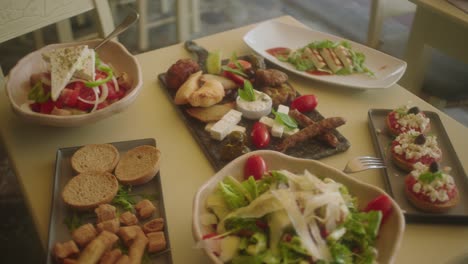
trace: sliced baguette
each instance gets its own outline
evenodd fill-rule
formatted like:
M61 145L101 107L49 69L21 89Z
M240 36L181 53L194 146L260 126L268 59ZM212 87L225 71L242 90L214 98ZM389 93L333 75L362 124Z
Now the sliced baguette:
M109 144L91 144L83 147L77 150L73 155L71 159L71 163L72 167L75 172L80 173L91 171L103 171L112 172L116 166L118 162L120 157L119 152L113 145Z
M156 147L147 145L143 145L132 149L127 152L123 154L115 170L115 174L117 178L122 184L131 185L138 185L143 184L149 181L156 175L159 170L160 164L160 157L161 153Z
M62 192L62 198L65 203L73 208L80 210L89 210L94 209L101 204L110 203L117 193L118 189L118 182L114 175L108 172L84 172L72 178L65 186Z

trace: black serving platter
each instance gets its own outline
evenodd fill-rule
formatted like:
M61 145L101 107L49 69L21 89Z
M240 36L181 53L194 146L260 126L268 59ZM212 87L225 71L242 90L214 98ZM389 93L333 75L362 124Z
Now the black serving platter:
M174 104L188 128L201 147L214 168L217 171L224 167L230 161L222 160L220 156L220 152L224 142L212 139L209 134L205 129L206 124L194 118L187 114L186 109L192 106ZM334 148L330 147L314 138L305 141L295 146L288 149L284 154L300 158L315 159L319 159L346 151L350 146L349 141L340 133L335 129L330 132L336 136L339 141L338 147ZM167 87L164 72L158 76L161 83L161 87L166 93L170 101L174 102L175 91ZM257 120L249 120L243 117L238 125L242 126L246 128L246 134L249 135L253 125ZM325 118L317 111L315 110L307 114L308 117L315 121L319 121ZM265 149L275 150L275 148L282 140L272 136L269 146ZM257 149L250 142L250 138L248 135L249 141L247 145L252 151ZM269 116L273 118L273 113Z
M458 188L460 199L458 205L447 212L443 213L427 213L420 210L415 207L408 201L404 192L404 181L405 177L408 173L400 169L392 163L390 148L394 136L391 136L386 127L386 116L393 110L383 109L370 109L368 113L370 133L372 137L376 151L385 162L387 166L384 171L387 192L394 198L404 212L406 218L408 222L445 223L468 224L468 181L467 176L437 113L429 111L424 111L431 123L431 129L428 134L437 136L438 144L442 151L442 159L440 163L441 168L451 168L450 176L452 175Z
M72 169L70 159L74 152L83 146L61 148L57 150L52 200L49 229L48 247L47 254L47 264L55 263L52 253L55 243L60 242L65 242L71 239L71 234L65 223L65 219L71 217L75 212L65 205L61 197L61 193L63 188L70 179L76 175ZM154 178L146 184L132 187L131 194L135 194L148 195L157 199L152 201L157 208L156 212L151 219L158 217L166 218L160 174L160 171ZM161 252L149 254L150 263L163 264L172 263L172 255L170 245L168 230L168 223L165 221L164 231L167 244L167 249ZM145 145L157 146L155 139L150 138L146 139L142 139L110 143L118 149L121 155L129 150L138 146ZM93 217L93 212L88 212L90 223L94 221ZM142 199L137 196L136 200ZM144 220L139 223L144 223Z

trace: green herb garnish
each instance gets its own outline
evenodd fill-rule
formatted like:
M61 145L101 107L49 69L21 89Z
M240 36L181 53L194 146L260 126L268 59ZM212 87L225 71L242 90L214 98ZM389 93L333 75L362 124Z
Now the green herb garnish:
M85 82L85 86L91 88L99 86L111 80L113 76L113 72L111 68L104 66L100 66L97 68L101 71L105 72L107 75L107 77L106 78L97 80L98 81Z
M298 127L298 125L296 121L293 118L286 114L279 112L278 112L273 109L272 108L272 112L275 116L275 121L291 129L294 129Z
M248 76L243 72L239 70L235 69L232 68L227 66L224 66L221 68L225 71L227 71L243 77L248 78Z
M63 222L67 227L70 232L74 231L76 229L86 223L91 219L96 217L93 213L81 213L73 212L72 214L67 216L63 221Z
M249 80L245 80L243 89L238 89L238 93L241 98L246 101L252 102L256 100L256 98L254 90L252 85Z
M40 80L35 83L35 84L28 94L28 99L31 100L32 100L38 103L43 103L47 101L50 97L50 92L45 93L44 86L43 88L43 84Z
M133 195L130 195L131 190L131 186L127 187L125 187L121 185L120 184L118 190L117 194L112 201L112 203L123 208L124 209L128 211L133 211L133 205L136 203L132 196Z
M443 177L441 172L432 173L430 172L425 172L420 175L418 179L422 182L426 183L430 183L437 179L437 178L442 179L442 177Z

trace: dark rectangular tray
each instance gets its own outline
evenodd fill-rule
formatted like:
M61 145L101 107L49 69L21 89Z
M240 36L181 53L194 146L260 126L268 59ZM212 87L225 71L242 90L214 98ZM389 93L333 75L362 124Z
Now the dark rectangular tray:
M75 175L72 169L70 160L73 153L82 146L73 147L61 148L57 150L51 210L48 241L47 260L47 264L55 263L52 254L53 247L56 242L65 242L71 239L70 233L67 227L64 223L64 219L72 214L73 210L66 206L61 197L61 192L68 181ZM131 194L137 194L154 195L157 197L156 205L158 209L154 217L162 217L166 220L166 215L164 205L162 188L160 176L160 171L150 182L143 185L132 187ZM131 149L141 145L149 145L156 146L156 139L149 138L143 139L110 143L118 149L121 155ZM170 245L167 221L165 221L164 231L167 244L167 249L163 251L151 256L152 263L164 264L168 263L172 263L172 254L170 249Z
M386 127L385 119L387 115L391 110L385 109L370 109L368 112L370 135L371 133L376 151L384 160L387 166L384 171L387 191L396 201L404 211L407 222L445 223L468 224L468 180L463 168L456 154L442 123L437 113L429 111L424 111L431 123L431 131L427 134L437 136L438 144L442 151L442 159L440 163L441 168L450 167L451 171L450 173L453 177L458 188L460 200L456 207L445 213L426 213L412 206L406 198L404 191L404 180L407 173L397 167L392 163L390 151L390 146L394 137L390 135Z
M188 115L186 111L187 106L183 105L179 106L174 104L182 118L192 134L199 144L215 170L217 171L224 167L230 161L225 161L220 158L220 151L223 143L215 140L210 137L209 133L205 131L205 124ZM330 147L319 141L314 138L305 141L295 146L288 149L284 154L300 158L315 159L319 159L346 151L350 146L349 141L334 128L331 132L336 136L339 141L338 147L334 148ZM166 87L165 73L161 73L158 77L161 83L161 88L165 91L168 96L169 100L174 101L175 91ZM248 136L255 121L242 118L239 125L246 128L246 133ZM307 114L308 117L315 121L319 121L325 118L317 111L315 110ZM266 149L274 150L274 147L280 143L281 139L271 137L270 145ZM274 117L271 113L269 117Z

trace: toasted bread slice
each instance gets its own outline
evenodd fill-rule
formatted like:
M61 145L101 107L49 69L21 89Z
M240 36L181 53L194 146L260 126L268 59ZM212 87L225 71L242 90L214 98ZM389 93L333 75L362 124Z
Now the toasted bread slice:
M187 108L186 111L189 115L201 121L206 123L210 122L214 122L220 120L226 113L235 108L235 103L234 101L223 104L219 104L208 107L197 107Z
M83 147L77 150L73 155L71 159L71 163L72 167L75 172L80 173L91 171L103 171L112 172L116 166L118 162L120 157L119 152L113 145L109 144L91 144Z
M149 181L156 175L159 170L160 165L160 157L161 153L156 147L147 145L142 145L144 146L139 146L130 150L123 155L115 170L116 177L122 184L133 185L138 185L143 184Z
M432 203L428 201L421 199L416 195L407 187L405 187L405 192L406 196L411 203L416 207L426 212L437 213L441 213L445 212L454 207L458 204L459 200L459 196L458 191L454 194L457 194L451 199L446 202L442 203Z
M110 203L117 193L118 189L118 182L114 175L108 172L84 172L72 178L65 186L62 192L63 201L68 205L79 210L89 210L94 209L101 204Z

